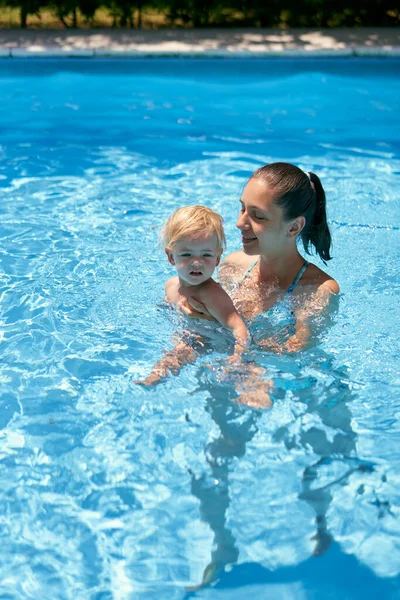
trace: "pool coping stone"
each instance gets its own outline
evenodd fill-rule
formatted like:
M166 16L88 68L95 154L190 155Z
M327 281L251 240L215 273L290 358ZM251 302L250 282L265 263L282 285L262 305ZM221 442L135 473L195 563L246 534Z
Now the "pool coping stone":
M103 29L81 30L0 30L0 58L144 58L155 57L225 58L320 57L400 57L400 28L365 28L361 29L294 29L290 30L258 29L250 29L154 30L117 30Z

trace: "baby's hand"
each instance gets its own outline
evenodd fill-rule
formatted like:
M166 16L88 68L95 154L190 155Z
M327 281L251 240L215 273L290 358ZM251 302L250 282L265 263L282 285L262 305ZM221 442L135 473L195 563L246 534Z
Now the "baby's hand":
M136 384L144 386L150 386L160 381L162 376L154 374L150 374L146 379L142 380L134 380L133 383Z
M208 311L204 304L198 301L193 298L189 297L187 301L183 301L178 304L178 308L187 316L193 318L200 318L206 320L214 321L215 320Z
M272 406L272 402L267 390L259 388L252 390L237 390L240 394L237 398L238 402L247 406L251 408L262 409L270 409Z
M250 407L255 408L272 408L272 403L269 392L272 387L272 381L265 380L266 372L264 368L257 366L259 365L248 364L246 376L242 381L238 381L235 387L239 395L237 401Z

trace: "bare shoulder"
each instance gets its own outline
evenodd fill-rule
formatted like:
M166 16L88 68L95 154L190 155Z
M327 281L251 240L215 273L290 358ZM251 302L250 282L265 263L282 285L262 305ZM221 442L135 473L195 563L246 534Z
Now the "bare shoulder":
M168 300L173 302L177 294L179 286L179 280L178 276L175 276L168 279L165 285L165 289L166 295Z
M310 263L300 281L300 285L308 285L317 286L319 290L324 291L335 294L338 294L340 290L338 283L328 274L314 264Z
M246 268L255 260L259 257L255 256L251 256L247 255L241 250L230 253L224 260L223 260L220 267L231 266L235 266L239 267L242 266Z
M206 282L198 286L195 292L194 297L203 304L214 317L221 322L220 319L223 314L235 312L234 306L230 297L220 284L211 278Z
M232 284L240 280L247 269L251 264L253 262L259 258L256 256L248 256L242 251L236 251L227 256L221 264L218 272L219 280L224 286L228 287Z
M227 294L220 285L220 284L216 282L213 278L211 278L199 286L196 286L196 288L193 292L193 296L197 298L202 302L206 303L208 298L217 298Z

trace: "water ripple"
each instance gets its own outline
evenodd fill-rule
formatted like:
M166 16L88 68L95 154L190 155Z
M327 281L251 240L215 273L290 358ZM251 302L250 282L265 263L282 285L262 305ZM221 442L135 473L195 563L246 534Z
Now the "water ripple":
M268 90L261 80L243 88L246 99L239 121L231 115L220 133L218 113L211 110L199 86L190 102L188 80L179 86L179 98L171 100L166 92L143 96L124 79L121 83L125 133L103 132L104 105L93 103L93 118L79 128L66 121L62 145L51 133L39 143L40 127L28 126L23 146L15 147L13 133L7 125L1 147L0 200L2 207L0 266L1 319L0 324L0 483L1 593L8 598L72 599L103 598L185 598L185 588L222 580L220 585L197 593L203 597L248 596L251 575L243 582L234 579L241 569L257 568L270 577L253 592L258 599L279 589L278 597L308 597L300 581L310 563L310 585L321 586L313 556L328 566L328 585L334 585L342 563L367 596L371 580L383 593L400 576L399 513L399 441L400 425L398 355L398 178L400 163L393 139L379 145L384 123L380 121L373 146L362 131L353 140L337 114L330 135L320 129L313 145L302 136L315 120L338 103L334 93L322 109L310 90L312 106L303 107L304 89L310 89L306 74L296 74L302 90L287 96L287 77L276 73ZM334 260L328 269L342 286L339 310L324 325L311 348L296 356L254 352L251 357L264 367L273 382L271 411L259 411L238 404L233 381L222 381L217 368L225 363L230 339L209 329L205 354L178 375L149 390L132 383L145 375L170 343L180 320L163 306L164 282L172 272L158 243L159 228L171 211L183 204L206 204L221 212L225 220L229 252L240 247L235 223L245 178L264 162L286 159L320 175L326 188L334 243ZM67 121L89 111L87 99L58 97L69 76L57 71L37 83L41 95L52 87L52 121L67 102L80 107L79 111L68 110ZM160 115L166 101L168 118L159 130L143 119L134 131L133 113ZM191 124L176 124L190 105ZM332 82L347 89L348 79L334 75ZM93 75L90 85L97 90L104 78ZM222 94L223 82L213 81L215 94ZM322 87L321 74L313 74L313 85ZM242 115L249 114L249 127L244 125ZM19 106L9 113L18 120Z

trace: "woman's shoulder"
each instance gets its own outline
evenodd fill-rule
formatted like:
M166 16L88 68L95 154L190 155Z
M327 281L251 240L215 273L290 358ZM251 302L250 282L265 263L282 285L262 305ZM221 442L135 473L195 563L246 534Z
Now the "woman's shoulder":
M338 294L340 290L338 283L328 274L317 266L310 262L303 276L300 281L301 285L309 285L316 286L322 291L326 291L334 294Z
M247 255L242 251L237 251L228 255L221 263L218 272L219 281L222 285L229 286L230 283L234 283L240 281L251 264L259 258L257 257Z
M234 266L247 268L251 263L257 261L259 257L257 256L251 256L247 255L241 250L230 253L221 263L221 267L228 266Z

